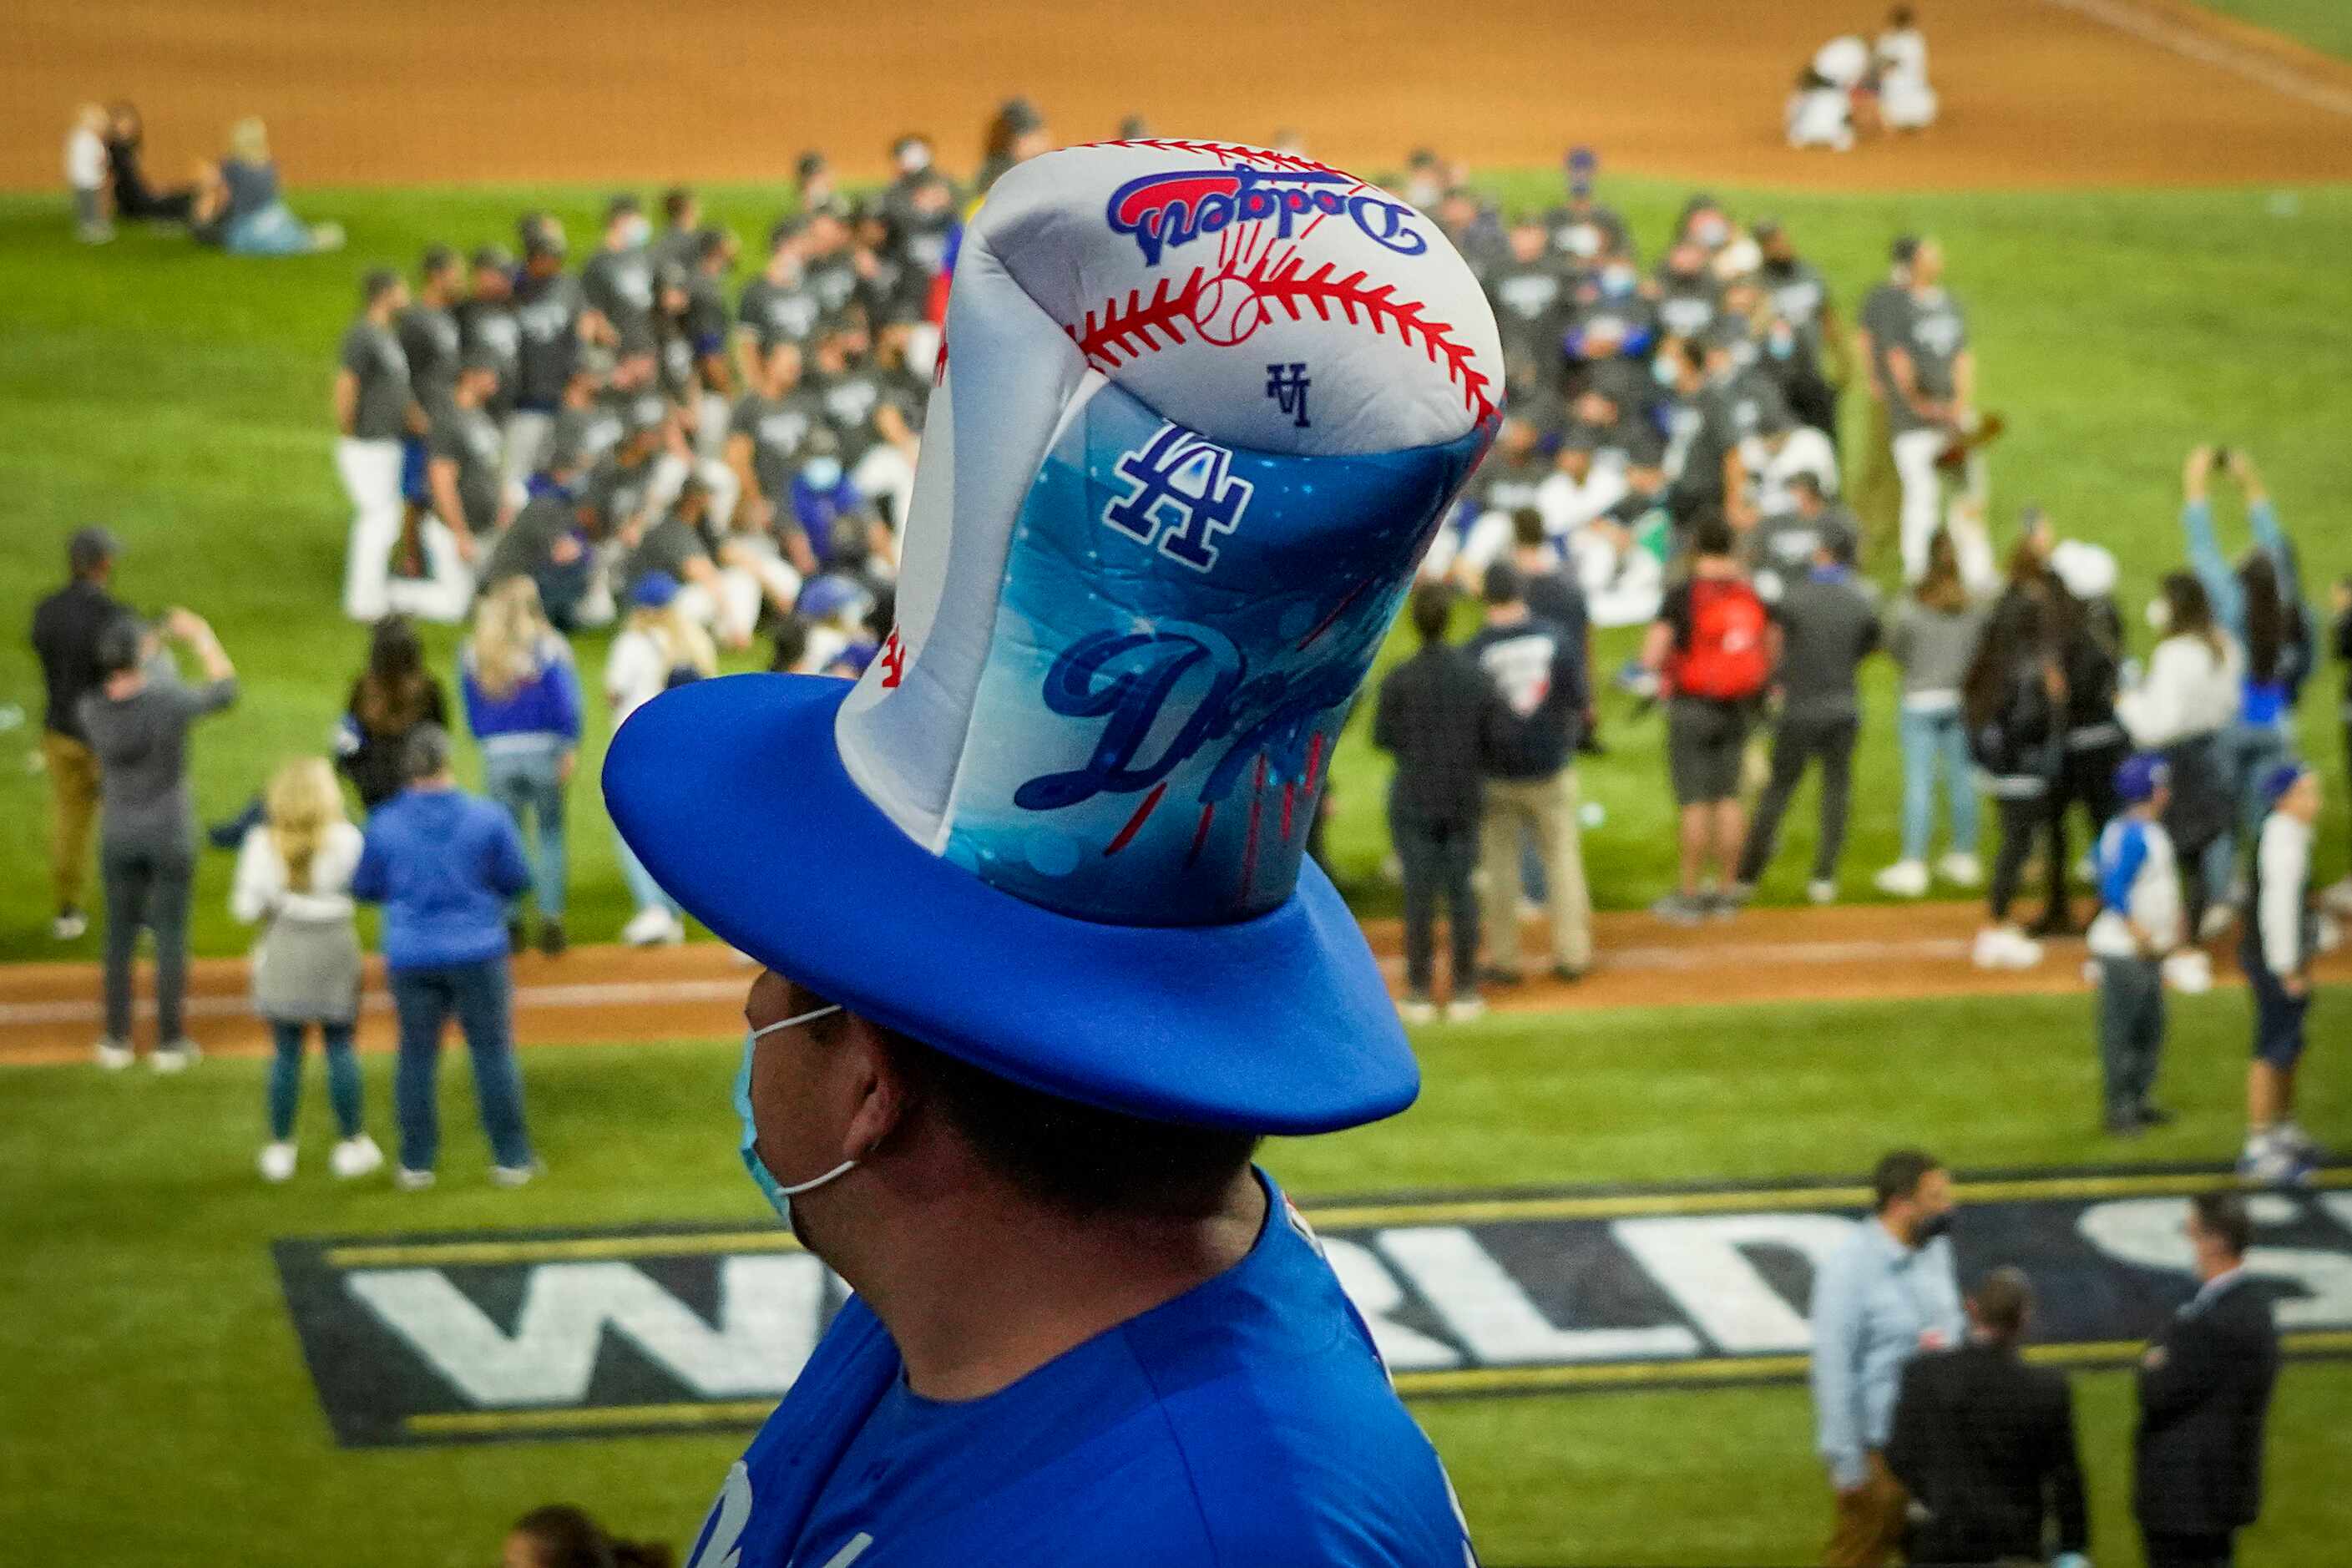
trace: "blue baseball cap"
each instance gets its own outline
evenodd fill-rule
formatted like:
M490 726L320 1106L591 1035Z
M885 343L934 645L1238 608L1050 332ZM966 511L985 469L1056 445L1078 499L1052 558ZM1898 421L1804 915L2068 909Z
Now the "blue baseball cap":
M2290 762L2274 767L2265 773L2261 782L2262 795L2266 805L2273 806L2310 772L2307 765L2299 762Z
M646 573L637 578L630 588L630 601L634 606L651 609L660 609L668 606L681 591L681 585L674 576L667 573L656 571Z
M2142 804L2153 797L2157 791L2169 784L2169 767L2163 758L2152 753L2137 753L2127 758L2116 770L2113 783L2120 798L2128 804Z

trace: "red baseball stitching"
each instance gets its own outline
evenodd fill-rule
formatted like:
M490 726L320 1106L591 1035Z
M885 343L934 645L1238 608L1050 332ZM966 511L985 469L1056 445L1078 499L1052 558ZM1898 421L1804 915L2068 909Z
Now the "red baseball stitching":
M1452 323L1428 319L1424 302L1394 299L1394 283L1368 287L1363 268L1335 280L1336 263L1326 262L1308 274L1294 250L1276 262L1262 257L1245 271L1228 269L1212 278L1197 268L1171 289L1171 279L1163 275L1148 300L1130 289L1123 305L1115 300L1087 314L1083 322L1065 329L1087 362L1107 374L1125 361L1186 340L1181 328L1197 325L1192 310L1208 281L1238 280L1250 288L1266 321L1277 304L1295 321L1303 320L1303 306L1328 322L1335 307L1350 325L1368 323L1378 336L1391 323L1406 345L1419 339L1426 359L1443 365L1449 381L1460 384L1465 406L1482 425L1495 415L1490 375L1475 366L1475 348L1454 336Z
M1211 155L1225 164L1237 158L1282 169L1347 175L1341 171L1309 158L1237 144L1166 139L1146 138L1099 142L1079 144L1084 147L1130 148Z

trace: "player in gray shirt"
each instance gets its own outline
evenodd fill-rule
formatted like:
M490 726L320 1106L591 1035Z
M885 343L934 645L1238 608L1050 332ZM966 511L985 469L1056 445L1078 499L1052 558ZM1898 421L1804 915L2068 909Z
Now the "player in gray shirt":
M653 353L656 347L654 322L655 299L654 263L646 247L646 224L634 195L614 196L606 208L603 248L586 263L581 280L584 306L583 329L588 340L604 344L625 357Z
M407 359L413 393L429 418L436 418L454 388L461 353L461 335L456 310L464 296L464 269L456 250L437 244L424 251L416 300L399 314L398 331Z
M81 699L77 713L101 773L100 864L104 886L106 1034L96 1049L100 1066L118 1069L131 1063L131 967L141 930L154 933L159 1042L151 1064L159 1071L177 1071L198 1055L184 1030L182 1014L187 956L187 920L195 863L196 823L186 768L186 734L194 720L232 705L237 693L234 668L207 624L186 609L173 609L163 620L161 632L186 647L203 666L204 685L182 685L157 643L127 614L102 631L98 647L102 685Z
M1786 584L1771 613L1781 632L1780 657L1771 682L1782 704L1773 737L1769 780L1758 803L1742 848L1734 895L1747 898L1774 853L1780 823L1808 766L1818 761L1822 770L1820 831L1806 894L1815 904L1833 901L1850 806L1852 759L1861 723L1856 673L1863 659L1879 647L1880 616L1868 590L1853 569L1857 542L1852 532L1824 531L1808 573Z
M1887 340L1885 349L1892 452L1901 485L1901 546L1906 582L1916 582L1926 574L1930 539L1943 522L1941 460L1956 435L1973 427L1975 368L1965 314L1942 287L1943 256L1939 243L1925 238L1914 251L1901 328ZM1980 485L1981 474L1971 474L1971 483Z
M499 424L486 406L498 384L497 361L478 351L466 357L447 409L428 436L428 481L435 510L456 535L460 556L469 562L502 526L508 514L500 477L501 447Z
M390 268L376 268L362 280L362 309L341 340L331 401L339 434L335 448L335 465L353 508L343 599L347 616L372 624L392 608L388 562L400 539L403 519L403 441L423 428L412 393L408 362L394 324L408 300L405 283Z

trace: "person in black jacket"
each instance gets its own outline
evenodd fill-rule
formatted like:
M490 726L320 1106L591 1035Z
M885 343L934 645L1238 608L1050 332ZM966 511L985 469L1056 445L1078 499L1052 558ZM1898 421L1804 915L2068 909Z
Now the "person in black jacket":
M1394 755L1396 766L1389 798L1390 826L1403 875L1407 994L1400 1010L1408 1022L1427 1022L1435 1016L1433 1002L1434 922L1440 902L1447 909L1452 942L1452 987L1446 1015L1455 1022L1475 1016L1484 1008L1475 985L1480 916L1471 879L1477 862L1485 791L1484 753L1502 698L1467 652L1446 642L1452 592L1441 583L1425 583L1412 593L1410 615L1422 643L1419 652L1390 672L1379 687L1373 722L1372 744Z
M2069 1385L2062 1373L2026 1364L2016 1352L2032 1310L2032 1287L2021 1270L2003 1267L1984 1277L1966 1302L1971 1334L1962 1348L1918 1356L1904 1370L1885 1458L1925 1516L1915 1527L1909 1555L1915 1563L1957 1565L2046 1558L2045 1523L2054 1514L2056 1550L2064 1554L2087 1551L2088 1525Z
M446 724L446 706L440 682L425 667L421 642L406 617L394 614L379 620L372 630L368 666L355 681L337 736L338 764L353 784L365 811L372 812L404 789L403 760L409 737L423 724Z
M2141 1360L2137 1386L2140 1416L2135 1437L2134 1511L2143 1532L2148 1568L2228 1568L2234 1559L2235 1533L2259 1516L2264 1425L2279 1363L2279 1342L2269 1300L2245 1275L2242 1262L2252 1237L2252 1221L2243 1197L2222 1191L2192 1197L2186 1228L2200 1288L2155 1337Z

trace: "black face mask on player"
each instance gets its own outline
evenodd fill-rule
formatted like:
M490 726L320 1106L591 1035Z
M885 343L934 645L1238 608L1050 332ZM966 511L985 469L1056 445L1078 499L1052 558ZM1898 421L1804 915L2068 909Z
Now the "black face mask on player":
M1949 1208L1923 1217L1915 1227L1912 1243L1915 1248L1923 1247L1938 1238L1951 1234L1954 1224L1954 1211Z

